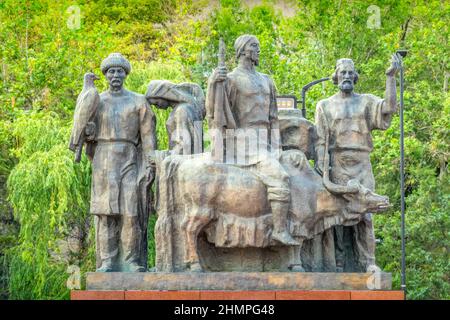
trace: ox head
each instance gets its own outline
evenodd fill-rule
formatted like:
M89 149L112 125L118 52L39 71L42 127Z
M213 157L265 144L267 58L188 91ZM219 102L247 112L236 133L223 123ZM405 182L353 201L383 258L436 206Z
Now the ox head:
M350 180L347 185L342 187L348 187L352 191L357 190L357 192L342 193L343 198L348 201L347 208L350 212L363 214L368 213L376 213L383 212L389 209L391 206L389 202L389 198L386 196L379 195L370 190L359 183L355 180Z
M288 150L282 152L280 160L289 173L291 175L295 175L295 171L299 170L305 173L308 171L317 177L318 183L323 183L324 187L332 194L335 196L340 197L346 200L346 208L349 213L362 214L383 212L387 210L391 207L388 196L379 195L362 185L356 180L352 179L345 185L336 184L330 181L327 171L322 178L310 166L304 153L298 150Z

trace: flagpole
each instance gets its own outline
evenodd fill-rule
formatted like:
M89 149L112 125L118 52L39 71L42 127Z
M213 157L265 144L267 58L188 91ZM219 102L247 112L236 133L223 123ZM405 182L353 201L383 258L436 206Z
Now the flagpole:
M404 78L403 57L406 57L407 51L405 50L398 50L397 54L401 56L400 77L400 175L401 209L401 288L404 292L404 296L406 300L406 256L405 221L405 179L404 175L405 171L404 146Z

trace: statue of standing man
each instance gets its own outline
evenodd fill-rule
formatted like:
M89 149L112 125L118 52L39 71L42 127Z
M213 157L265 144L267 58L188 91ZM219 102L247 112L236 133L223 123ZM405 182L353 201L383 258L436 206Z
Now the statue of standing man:
M147 163L146 158L150 152L156 149L155 116L144 96L127 90L123 86L125 78L131 70L131 66L128 60L119 53L112 53L101 63L101 70L109 83L108 90L100 94L100 99L95 116L92 122L94 126L93 132L87 142L87 150L91 150L92 164L92 180L90 212L95 215L96 248L97 252L97 272L124 271L134 272L145 271L147 266L147 225L150 208L150 186L155 174Z
M385 130L390 126L392 116L397 109L395 76L398 72L400 67L400 59L397 55L393 55L391 65L386 72L386 89L384 99L368 94L357 94L353 90L358 78L352 59L339 59L336 64L335 72L332 77L333 83L339 87L339 92L327 99L321 100L317 105L315 117L317 131L316 152L316 170L321 173L325 170L330 170L331 181L345 186L350 179L355 179L372 191L376 188L370 160L370 153L373 148L371 131L376 129ZM375 263L375 241L371 213L365 215L357 225L349 227L339 226L334 228L335 232L334 238L336 259L336 269L341 272L350 269L361 271L378 269ZM345 267L345 261L349 261L351 255L356 256L351 266ZM328 150L330 163L324 164L325 154ZM344 240L344 229L351 236ZM352 253L346 252L346 247L354 248ZM352 241L351 246L344 245L346 241Z

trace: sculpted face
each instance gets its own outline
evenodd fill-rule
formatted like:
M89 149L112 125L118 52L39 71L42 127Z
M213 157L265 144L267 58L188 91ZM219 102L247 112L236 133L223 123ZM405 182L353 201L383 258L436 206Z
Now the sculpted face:
M244 50L244 55L249 58L253 62L255 66L259 66L260 46L259 41L256 39L252 39L245 45Z
M349 93L353 91L356 73L353 66L349 64L345 64L341 65L336 73L338 82L338 86L340 90L344 92Z
M112 67L107 70L106 75L105 75L108 81L111 88L116 90L120 90L122 88L126 74L125 70L121 67Z

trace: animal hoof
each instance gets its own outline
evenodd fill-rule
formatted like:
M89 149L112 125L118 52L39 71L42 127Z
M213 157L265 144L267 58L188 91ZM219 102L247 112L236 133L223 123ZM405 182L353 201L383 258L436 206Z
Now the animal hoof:
M190 265L190 271L193 272L202 272L203 270L200 264L200 263L197 262Z

